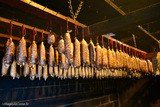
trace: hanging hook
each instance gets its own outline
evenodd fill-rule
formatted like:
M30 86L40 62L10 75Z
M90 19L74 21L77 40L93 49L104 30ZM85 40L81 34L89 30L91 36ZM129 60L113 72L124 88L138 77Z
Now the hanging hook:
M35 37L37 34L36 28L34 26L33 31L33 41L35 41Z
M26 30L24 24L22 26L22 30L21 35L23 38L26 34Z
M84 28L82 28L82 38L84 38Z
M66 18L66 26L67 24L66 28L67 26L67 32L69 30L68 25L68 18Z
M102 39L102 46L104 46L104 37L102 36L101 35Z
M90 30L89 26L87 27L88 35L90 35Z
M117 51L118 49L117 40L116 42L115 40L115 45Z
M114 49L113 44L115 43L113 42L115 41L111 40L111 45L112 49Z
M10 30L9 34L10 32L10 36L12 39L12 27L13 29L12 19L10 22Z
M108 49L110 49L110 42L109 38L107 38L108 40Z
M127 55L128 54L128 50L127 46L125 46L126 50Z
M75 30L74 28L75 32L75 37L76 37L77 25L75 23Z
M124 50L124 46L125 45L121 44L121 48L122 52L126 52Z
M44 34L44 30L42 30L42 41L43 43Z
M98 40L99 36L96 37L97 43L98 45Z

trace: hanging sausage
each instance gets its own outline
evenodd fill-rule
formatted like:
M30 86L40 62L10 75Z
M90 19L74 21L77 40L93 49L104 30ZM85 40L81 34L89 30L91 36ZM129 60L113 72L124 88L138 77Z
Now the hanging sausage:
M71 45L72 41L71 43L70 33L68 32L64 34L66 35L64 37L65 49L65 53L68 59L70 64L74 63L73 62L73 56L71 48Z
M94 73L94 69L96 68L96 55L95 46L91 38L90 37L89 49L90 63L91 67L89 69L90 72L89 73L90 77L93 77Z
M54 74L57 78L59 75L58 69L59 63L59 58L60 56L57 49L55 49L55 61L56 65L54 67Z
M43 34L43 30L42 32L42 41L39 48L39 53L38 66L38 78L40 79L42 76L42 71L43 69L41 68L44 68L46 64L46 52L43 40L44 35ZM45 74L47 74L46 72ZM43 73L44 75L44 72Z
M17 53L16 59L17 57L17 64L21 66L20 67L24 66L26 62L27 55L26 42L25 38L24 37L26 33L26 31L24 25L22 27L22 37L20 41L19 40L19 45L17 47L17 51L16 55Z
M108 59L107 50L104 46L104 42L103 37L102 35L102 67L103 69L107 69L108 67Z
M88 45L86 41L85 42L84 37L81 42L81 54L82 68L82 75L84 79L85 75L85 68L87 65L87 61L88 57L87 59L88 55L88 52L86 51L90 51L88 49Z
M33 39L32 43L29 48L28 50L29 50L28 54L29 52L28 57L28 63L29 63L28 65L26 61L25 67L25 71L24 69L25 74L27 74L29 69L27 68L30 67L30 69L34 69L36 68L32 68L36 66L38 58L37 47L36 40L35 42L35 37L37 34L36 30L35 29L34 27L33 32ZM35 77L37 73L36 74L36 70L30 70L33 72L30 72L30 79L33 80L34 80Z
M53 67L55 66L55 57L53 45L51 44L49 48L49 57L48 61L49 67L49 72L50 76L54 77Z
M65 52L65 48L64 41L63 37L61 36L59 41L58 44L58 50L60 54Z
M96 60L96 56L95 47L93 42L91 38L90 37L89 50L90 54L89 52L90 56L91 67L94 67L92 68L96 67L96 63L95 65Z
M28 59L27 57L28 62L25 63L23 74L24 77L28 76L30 73L29 63L31 55L31 43L30 46L28 48L28 54L27 55Z
M78 33L77 27L75 24L75 32L74 45L74 50L73 55L74 53L73 58L73 64L75 73L75 77L78 78L79 77L78 73L79 75L78 70L81 65L81 55L80 51L81 51L80 47L80 43L76 36L77 36L77 31ZM73 71L72 70L72 72L73 72Z
M97 36L97 40L96 51L96 66L98 70L100 70L102 65L102 49L98 42L98 38Z
M47 40L48 44L52 44L55 43L56 38L55 33L52 32L52 30L50 30L49 33Z
M6 45L5 53L3 58L2 59L2 76L6 75L8 71L10 65L14 62L15 50L15 46L12 40L12 22L10 22L10 38L7 40ZM13 74L13 72L12 73L13 70L9 71ZM14 63L12 66L15 65ZM13 79L14 77L12 74ZM15 74L14 75L17 75ZM14 74L15 72L16 73L15 71Z
M53 45L55 42L56 38L56 34L51 31L53 30L50 30L50 34L48 35L48 39L47 39L49 46L50 44L49 51L48 63L49 65L49 71L50 76L54 77L53 67L55 66L55 57ZM47 73L48 67L47 69L48 66L46 65L45 64L43 77L46 79L48 78L48 71ZM50 27L51 29L51 26Z
M152 75L153 71L153 66L152 62L148 59L147 61L149 73L150 72Z

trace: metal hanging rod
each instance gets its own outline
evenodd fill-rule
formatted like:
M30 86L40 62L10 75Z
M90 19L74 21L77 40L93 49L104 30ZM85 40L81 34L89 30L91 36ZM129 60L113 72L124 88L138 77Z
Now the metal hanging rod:
M10 24L11 21L12 21L12 24L16 26L22 27L23 24L27 30L28 29L33 30L35 27L30 26L19 22L13 21L2 17L0 17L0 21L6 23ZM48 31L44 31L44 30L36 28L36 30L38 32L42 32L43 31L45 35L46 33L48 36L49 32Z
M134 50L135 50L144 54L147 54L147 52L141 50L126 44L111 37L106 35L101 35L104 37L111 40L123 45L124 46L131 48Z

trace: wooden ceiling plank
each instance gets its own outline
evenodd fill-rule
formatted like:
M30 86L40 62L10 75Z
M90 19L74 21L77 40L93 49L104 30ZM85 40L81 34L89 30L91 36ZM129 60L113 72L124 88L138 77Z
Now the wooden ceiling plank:
M110 0L105 0L105 2L106 2L111 6L118 12L122 15L125 16L127 14L115 4Z
M159 44L160 44L160 41L152 35L149 33L151 32L149 32L143 28L143 27L139 25L138 28L150 37L154 40ZM160 50L160 47L159 48Z
M87 26L75 20L60 14L59 13L47 8L48 7L45 7L37 3L30 0L21 0L21 2L22 2L29 5L30 6L31 6L37 9L42 10L42 11L50 14L59 18L63 20L67 20L69 22L73 24L75 24L84 28L84 27L88 27Z
M85 29L86 35L90 34L91 35L100 35L115 31L116 31L127 28L131 26L133 26L145 23L148 21L155 20L155 19L159 19L160 17L160 3L155 5L154 5L150 7L141 9L142 10L138 10L135 12L131 13L124 16L122 16L108 20L107 20L100 22L94 24L89 26L90 27Z
M104 0L110 5L118 12L122 15L124 16L127 15L126 13L115 4L110 0ZM157 39L147 31L142 27L140 25L136 26L142 31L152 38L153 39L160 44L159 40ZM160 47L159 48L160 50Z

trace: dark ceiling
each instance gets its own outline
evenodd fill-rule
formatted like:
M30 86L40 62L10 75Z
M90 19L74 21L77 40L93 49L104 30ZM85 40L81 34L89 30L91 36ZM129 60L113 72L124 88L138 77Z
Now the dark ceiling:
M105 1L106 0L83 0L83 5L79 15L78 16L77 20L82 23L88 25L93 25L93 24L107 20L111 20L115 18L121 17L122 15ZM137 48L141 49L148 52L158 51L159 50L158 43L142 31L135 26L124 28L120 28L122 29L112 32L116 34L115 38L128 44L134 46L132 35L133 34L136 36ZM160 4L160 0L109 0L112 2L116 5L126 13L126 15L144 8L149 8L154 5L156 4ZM68 0L31 0L38 3L46 7L59 13L69 17L71 16L69 10ZM23 15L24 17L25 11L24 13L20 12L18 17L16 16L16 12L13 12L9 7L7 12L4 12L4 8L8 6L4 5L3 5L1 9L1 16L3 16L9 18L14 18L19 19L17 20L26 24L35 23L31 25L33 26L37 26L41 28L46 25L45 24L42 26L38 26L39 21L36 15L29 12L27 12L31 14L28 15L32 15L33 19L37 19L37 21L29 20L31 21L22 21L25 19L27 20L32 18L29 18L26 14L24 19ZM153 19L145 23L141 24L141 26L149 32L156 38L160 41L160 17ZM81 0L71 0L72 2L74 12L77 8ZM44 18L43 17L39 17L39 20ZM13 3L12 7L16 8ZM120 23L116 23L115 26L116 26ZM46 22L40 21L44 24ZM12 4L10 3L5 3L8 4ZM0 1L4 2L3 0ZM160 13L160 10L156 10L159 11ZM6 14L11 13L8 15ZM10 0L5 0L8 1ZM110 32L105 32L108 33Z
M118 12L112 7L104 0L83 0L84 4L82 7L81 11L77 19L80 22L87 25L92 25L92 24L106 20L109 20L120 16L122 15ZM151 38L142 31L135 26L135 27L128 28L122 29L124 30L113 32L118 36L115 36L115 38L125 42L126 43L131 45L134 46L132 35L133 33L136 37L137 47L146 51L150 51L149 52L158 50L158 43ZM153 5L160 3L160 1L158 0L110 0L114 3L127 14L128 14L132 12L136 12L136 11L144 8L148 8ZM71 16L69 10L68 0L32 0L40 4L58 12L66 16ZM156 38L160 40L160 19L154 19L149 22L145 23L146 24L140 25L143 27L149 32ZM73 9L74 11L77 9L78 5L81 0L72 0Z

